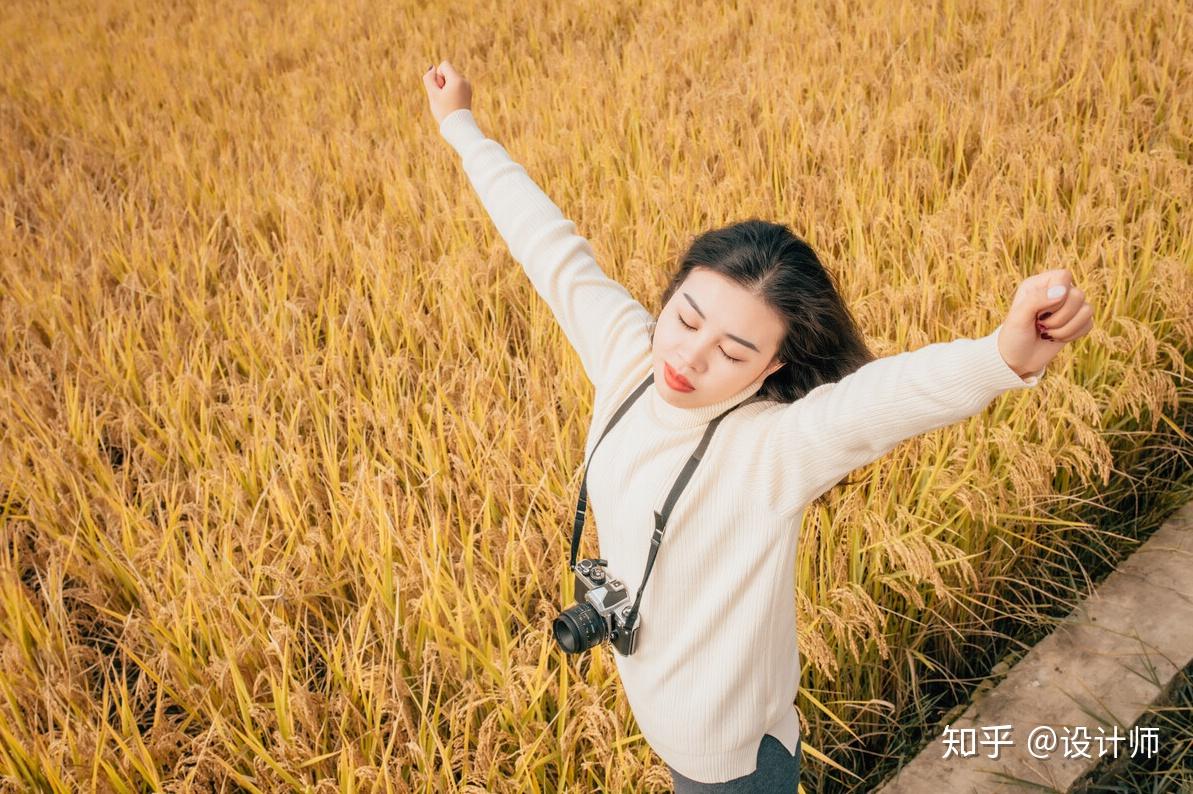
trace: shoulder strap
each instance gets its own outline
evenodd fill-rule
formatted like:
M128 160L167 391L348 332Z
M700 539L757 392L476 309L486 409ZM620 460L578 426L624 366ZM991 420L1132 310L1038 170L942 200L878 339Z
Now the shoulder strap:
M632 608L626 619L626 631L631 630L636 621L642 596L654 564L665 530L666 523L681 492L688 482L701 459L717 427L729 412L748 404L765 399L761 396L755 395L725 410L707 425L701 441L678 476L664 504L662 513L654 510L655 522L655 529L651 539L651 547L643 577Z
M626 622L627 630L631 629L637 617L639 605L665 531L665 525L680 494L691 478L705 451L718 425L729 412L745 405L765 399L757 394L727 409L709 422L696 449L685 464L672 487L663 506L662 512L654 511L655 528L651 541L651 548L643 578L634 603ZM589 456L583 475L574 523L569 566L570 571L574 569L587 508L586 488L588 465L599 444L611 429L653 380L653 371L621 405L611 418Z
M653 371L648 376L621 405L613 415L593 448L585 465L575 516L569 566L569 570L575 570L576 558L587 509L587 497L586 486L588 466L599 444L617 422L644 391L653 380Z

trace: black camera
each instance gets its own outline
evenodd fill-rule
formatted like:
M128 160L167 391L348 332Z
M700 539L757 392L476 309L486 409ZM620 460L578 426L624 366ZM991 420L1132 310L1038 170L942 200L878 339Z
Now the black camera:
M628 656L635 650L640 626L640 616L636 614L634 626L627 628L627 620L634 602L622 581L609 576L604 567L608 562L603 559L583 559L574 567L577 604L564 611L553 621L553 632L556 640L565 653L576 654L588 650L607 639L622 656Z

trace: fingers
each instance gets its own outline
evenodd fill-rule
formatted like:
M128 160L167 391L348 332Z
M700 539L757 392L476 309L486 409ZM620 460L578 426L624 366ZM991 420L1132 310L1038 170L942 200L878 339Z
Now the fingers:
M454 68L449 61L444 60L437 66L432 65L424 76L424 80L428 74L437 86L443 88L449 80L454 82L459 76Z
M439 64L437 71L437 83L441 88L446 86L449 81L454 84L459 81L459 75L449 61L445 60Z
M1059 283L1071 287L1073 282L1071 270L1064 268L1059 268L1046 271L1042 274L1048 278L1049 283Z
M1088 333L1092 328L1093 322L1092 318L1093 310L1091 304L1083 303L1069 320L1061 325L1047 331L1054 342L1070 342Z
M1026 323L1038 323L1042 316L1050 313L1054 315L1070 302L1072 288L1072 273L1066 268L1059 268L1040 272L1023 280L1019 285L1012 300L1012 309L1009 317L1017 322Z
M447 80L441 68L432 66L423 74L423 82L428 91L442 89L446 84Z
M1031 286L1042 285L1045 287L1059 284L1071 288L1073 283L1073 279L1071 271L1067 268L1058 268L1040 272L1029 278L1028 281L1033 282Z
M1054 308L1047 309L1039 313L1037 317L1037 324L1042 326L1047 330L1057 329L1071 319L1085 303L1085 296L1083 291L1076 287L1071 287L1068 291L1063 302Z

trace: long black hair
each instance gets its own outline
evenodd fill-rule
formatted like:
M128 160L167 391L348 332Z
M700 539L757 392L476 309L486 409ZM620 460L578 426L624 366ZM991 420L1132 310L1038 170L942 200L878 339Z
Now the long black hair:
M824 267L811 247L785 225L757 219L750 219L699 234L680 258L679 266L663 293L660 306L665 306L681 283L694 268L704 268L721 274L764 300L784 320L787 330L776 356L785 364L766 378L757 394L781 402L793 402L821 384L837 381L875 358L839 292L835 276Z

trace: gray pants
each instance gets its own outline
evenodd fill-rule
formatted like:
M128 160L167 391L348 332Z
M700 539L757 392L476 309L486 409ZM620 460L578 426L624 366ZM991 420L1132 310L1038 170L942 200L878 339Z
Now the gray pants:
M769 734L764 734L758 750L756 771L728 781L716 783L703 783L688 779L669 766L676 794L792 794L797 791L800 762L802 754L802 736L798 739L795 755L790 754L780 740Z

